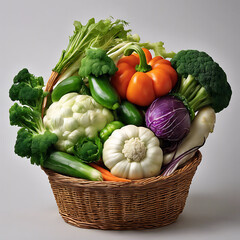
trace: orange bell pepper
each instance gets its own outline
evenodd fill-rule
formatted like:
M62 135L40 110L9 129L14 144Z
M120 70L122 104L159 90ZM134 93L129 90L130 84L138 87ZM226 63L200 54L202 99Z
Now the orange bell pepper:
M138 45L132 45L128 48L127 48L124 54L125 56L120 59L117 64L118 70L115 74L111 79L111 83L118 93L122 99L127 99L128 101L140 106L147 106L151 104L156 98L163 96L169 93L176 83L178 78L177 73L171 65L170 61L163 59L160 55L153 58L149 50L145 49L141 49ZM133 53L134 50L137 53Z

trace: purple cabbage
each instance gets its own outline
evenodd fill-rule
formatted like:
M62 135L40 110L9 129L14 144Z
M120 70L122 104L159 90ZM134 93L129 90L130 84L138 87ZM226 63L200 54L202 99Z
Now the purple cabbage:
M186 136L190 129L191 120L189 113L187 109L184 105L182 101L171 95L166 95L168 96L161 97L152 102L147 111L145 116L146 126L154 132L157 137L164 140L173 141L179 141Z

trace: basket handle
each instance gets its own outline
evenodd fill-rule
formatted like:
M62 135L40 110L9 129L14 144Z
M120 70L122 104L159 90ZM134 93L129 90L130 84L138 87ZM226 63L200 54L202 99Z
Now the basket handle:
M50 92L49 93L43 100L42 107L42 118L43 118L47 104L48 98L50 95L53 89L53 88L58 81L59 79L59 73L58 73L54 71L53 70L48 81L46 85L45 90L46 92Z

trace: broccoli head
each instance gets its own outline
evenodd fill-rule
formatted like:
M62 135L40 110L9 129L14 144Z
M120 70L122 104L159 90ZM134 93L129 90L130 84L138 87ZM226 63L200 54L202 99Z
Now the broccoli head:
M31 157L31 153L32 137L32 133L25 129L26 128L22 128L18 131L17 135L17 139L15 145L15 153L20 156L29 158Z
M115 65L114 61L109 57L107 55L105 51L99 48L91 48L86 51L86 56L82 59L81 64L81 66L79 70L79 75L82 77L87 77L91 75L93 75L97 77L103 75L107 75L111 76L112 75L117 71L117 67Z
M21 106L15 102L9 110L9 117L11 125L15 125L22 128L17 132L17 139L15 145L15 153L20 156L23 157L31 158L31 163L33 164L42 165L48 154L51 149L52 145L56 143L58 139L57 135L49 131L44 127L41 115L41 111L42 101L45 95L44 94L42 88L44 84L42 77L35 77L29 73L27 69L22 69L17 75L14 79L14 83L10 89L9 93L11 100L15 101L19 101L23 106Z
M32 136L31 153L31 163L33 164L40 165L42 166L44 161L47 157L52 147L58 140L58 139L57 135L46 130L43 134L36 134Z
M176 87L173 92L185 98L188 103L190 108L195 112L202 107L209 105L216 111L214 112L219 112L228 106L232 93L231 88L227 80L226 75L224 71L207 53L196 50L182 50L175 55L171 60L171 63L177 72L180 78Z
M42 100L46 95L43 90L42 88L44 87L44 82L42 77L36 77L32 74L30 74L28 70L24 68L14 77L13 84L10 89L9 92L9 97L10 97L12 101L19 101L21 104L30 106L34 108L40 108Z
M23 157L31 158L31 163L34 164L39 165L43 165L44 160L46 159L51 149L51 146L57 142L58 138L55 134L48 131L46 131L42 134L38 134L28 130L29 129L22 128L18 131L17 138L15 145L15 153L20 156Z

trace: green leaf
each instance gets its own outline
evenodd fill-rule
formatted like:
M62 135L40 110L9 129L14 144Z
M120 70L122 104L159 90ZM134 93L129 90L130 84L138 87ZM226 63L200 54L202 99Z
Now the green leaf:
M87 23L84 27L80 22L76 21L74 22L75 30L73 34L69 39L69 43L66 49L67 50L63 50L60 59L53 70L54 71L60 73L71 65L84 55L86 50L92 47L101 48L104 50L107 50L116 44L120 40L127 39L127 33L131 30L125 30L126 22L121 20L112 21L111 19L101 20L96 23L93 17Z

